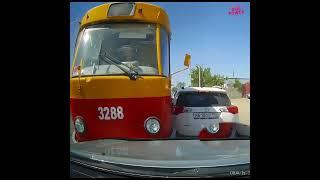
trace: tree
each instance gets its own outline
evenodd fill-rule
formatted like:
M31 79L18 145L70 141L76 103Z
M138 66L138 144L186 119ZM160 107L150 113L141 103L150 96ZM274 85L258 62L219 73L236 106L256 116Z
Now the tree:
M241 83L238 79L235 79L234 88L235 88L240 92L242 92L242 87L243 87Z
M212 80L213 80L211 76L211 72L210 68L204 68L198 65L196 65L196 67L192 69L191 70L191 85L194 86L198 86L199 84L199 70L200 68L201 81L201 83L200 81L202 87L206 87L208 84L212 84Z
M223 76L217 75L213 75L211 74L211 70L209 67L205 68L200 67L202 66L196 65L196 67L192 69L191 70L191 85L194 86L198 86L199 80L199 70L200 68L200 72L201 78L200 76L201 82L201 86L204 87L221 86L224 84L225 79Z
M225 82L225 78L223 76L217 75L213 75L212 79L213 77L213 85L211 86L223 86Z

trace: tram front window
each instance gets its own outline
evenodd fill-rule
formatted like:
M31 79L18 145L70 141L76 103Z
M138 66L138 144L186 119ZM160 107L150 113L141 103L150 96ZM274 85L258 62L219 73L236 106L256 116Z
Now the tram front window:
M110 24L102 24L90 26L84 29L78 45L78 49L75 55L75 67L81 66L81 75L108 75L125 74L117 65L109 61L106 61L105 57L100 55L107 55L108 59L114 59L119 61L124 64L121 66L128 66L137 72L141 75L158 75L157 55L156 46L156 28L154 24L112 23ZM77 76L79 71L73 70L73 76Z

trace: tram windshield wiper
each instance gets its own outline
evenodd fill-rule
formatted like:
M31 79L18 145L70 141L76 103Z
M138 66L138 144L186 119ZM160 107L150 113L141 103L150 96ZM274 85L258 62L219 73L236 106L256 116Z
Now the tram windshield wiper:
M99 56L101 56L104 61L108 63L110 63L116 66L128 75L128 77L132 80L136 80L139 76L138 72L134 70L130 67L113 57L105 51L104 53L100 53ZM123 68L122 66L124 66L129 69L127 69Z

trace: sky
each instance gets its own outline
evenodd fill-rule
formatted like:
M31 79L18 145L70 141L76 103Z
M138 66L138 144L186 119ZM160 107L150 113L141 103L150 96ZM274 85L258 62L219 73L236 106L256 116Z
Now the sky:
M185 53L191 54L191 68L198 64L204 67L210 67L213 74L217 74L225 76L232 77L233 71L235 77L246 78L250 78L250 2L147 2L161 7L168 13L172 34L170 45L171 73L184 68L183 64ZM78 23L86 12L93 7L103 4L102 2L70 2L70 63L71 63L74 51L75 42L79 27ZM190 85L190 69L176 74L172 76L172 85L181 82L185 82L187 86ZM231 8L238 6L245 13L237 15L230 15Z

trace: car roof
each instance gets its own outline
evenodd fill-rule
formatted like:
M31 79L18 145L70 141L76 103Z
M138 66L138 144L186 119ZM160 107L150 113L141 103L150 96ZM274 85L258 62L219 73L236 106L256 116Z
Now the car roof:
M210 87L186 87L182 89L177 90L179 91L177 92L225 92L223 93L227 92L223 89Z

